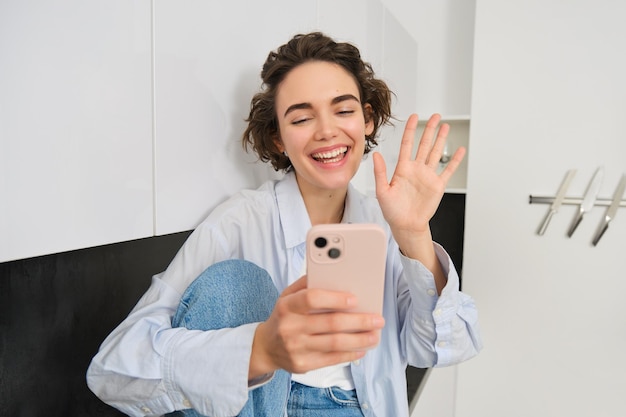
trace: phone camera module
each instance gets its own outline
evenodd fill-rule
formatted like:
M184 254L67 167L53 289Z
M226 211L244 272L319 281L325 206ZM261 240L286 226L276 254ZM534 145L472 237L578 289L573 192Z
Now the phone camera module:
M327 239L323 237L319 237L315 239L314 243L316 247L320 248L324 248L327 244Z
M341 251L339 249L335 248L331 248L328 252L328 256L332 259L336 259L337 258L341 255Z

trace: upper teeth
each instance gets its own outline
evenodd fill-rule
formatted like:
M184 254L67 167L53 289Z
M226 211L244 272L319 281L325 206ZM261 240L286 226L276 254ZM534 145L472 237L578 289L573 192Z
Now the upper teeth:
M327 159L337 157L337 156L346 152L348 148L346 147L341 147L328 152L321 152L312 154L313 157L319 159Z

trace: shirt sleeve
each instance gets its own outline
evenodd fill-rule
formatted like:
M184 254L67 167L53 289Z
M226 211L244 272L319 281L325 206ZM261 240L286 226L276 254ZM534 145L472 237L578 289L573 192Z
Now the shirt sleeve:
M90 388L99 398L130 416L161 415L178 409L193 408L205 415L226 416L236 415L248 400L248 370L252 341L257 324L250 324L231 329L200 331L171 327L171 319L179 302L180 294L156 276L148 290L128 317L109 335L92 361L87 372L87 381Z
M182 294L191 282L210 265L234 256L229 247L228 232L206 221L192 233L165 271L153 277L151 285L130 314L103 342L87 371L87 381L90 388L100 399L131 416L160 415L177 410L192 408L204 415L221 416L236 416L248 400L248 390L271 380L253 381L254 386L248 387L249 362L254 334L258 323L253 323L237 327L206 331L172 328L171 321L179 305Z
M447 284L438 296L433 274L418 261L399 255L403 269L402 274L410 295L411 303L402 332L402 336L406 343L406 353L409 364L421 368L447 366L462 362L474 356L482 349L477 310L473 299L459 290L459 276L449 256L441 246L435 243L436 253L444 273L447 277Z

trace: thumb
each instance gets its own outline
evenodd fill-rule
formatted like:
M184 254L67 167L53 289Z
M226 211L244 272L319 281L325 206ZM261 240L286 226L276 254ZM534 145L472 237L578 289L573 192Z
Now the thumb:
M377 192L380 190L381 191L388 186L386 166L383 156L378 152L374 152L373 156L374 170L374 174L375 184Z

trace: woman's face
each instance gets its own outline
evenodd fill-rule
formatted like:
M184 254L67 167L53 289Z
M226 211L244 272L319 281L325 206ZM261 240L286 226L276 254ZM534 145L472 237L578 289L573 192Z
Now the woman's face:
M319 61L312 61L300 65L291 70L279 86L276 97L276 107L280 138L278 144L279 149L287 153L294 168L302 193L341 190L345 190L358 169L364 153L365 135L373 132L373 121L366 123L358 87L352 75L337 64Z

